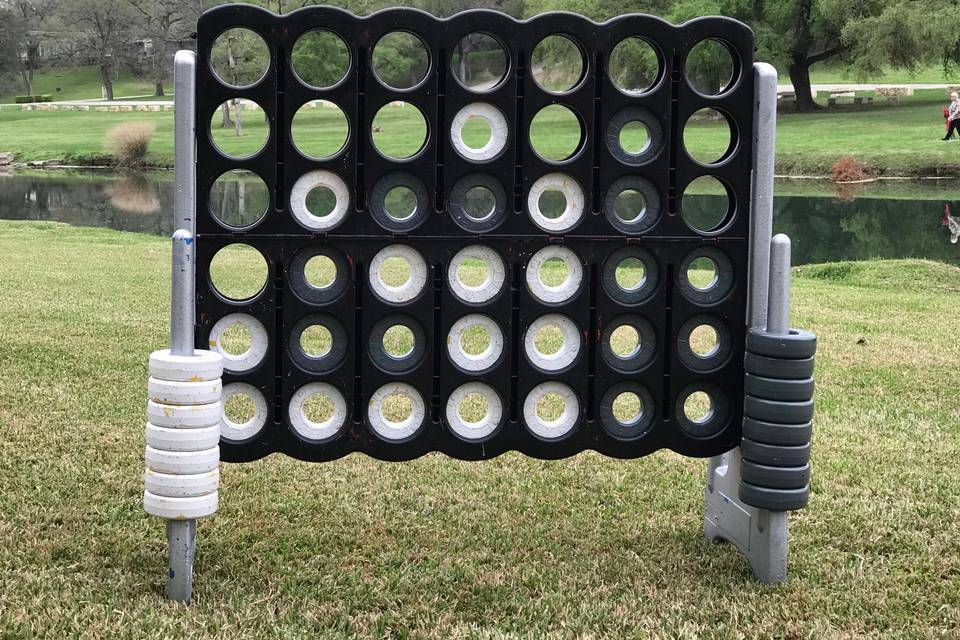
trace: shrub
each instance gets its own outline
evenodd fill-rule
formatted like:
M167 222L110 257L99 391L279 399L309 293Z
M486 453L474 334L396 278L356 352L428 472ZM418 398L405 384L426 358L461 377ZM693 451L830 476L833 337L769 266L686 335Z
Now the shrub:
M834 183L853 182L861 181L867 178L867 173L865 169L856 159L851 156L841 156L834 164L831 169L831 177Z
M48 94L42 95L20 96L14 97L14 103L19 104L23 104L43 102L52 102L52 96Z
M132 122L115 126L107 132L107 141L108 147L121 165L130 166L142 164L156 128L154 124L149 122Z

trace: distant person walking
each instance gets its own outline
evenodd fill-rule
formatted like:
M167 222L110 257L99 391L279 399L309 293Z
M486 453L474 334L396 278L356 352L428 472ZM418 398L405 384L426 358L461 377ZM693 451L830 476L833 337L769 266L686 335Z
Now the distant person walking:
M951 102L947 110L947 114L948 126L946 136L942 139L945 141L952 140L955 131L960 139L960 94L954 91L951 95Z

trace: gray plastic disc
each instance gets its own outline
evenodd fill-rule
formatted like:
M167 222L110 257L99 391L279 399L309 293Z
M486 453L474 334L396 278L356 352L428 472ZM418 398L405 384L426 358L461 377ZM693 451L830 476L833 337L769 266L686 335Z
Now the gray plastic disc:
M741 464L742 481L760 487L776 489L800 489L809 485L810 475L810 464L793 467L780 467L758 464L742 459Z
M716 370L726 364L733 351L733 341L729 330L724 322L719 317L706 314L690 317L680 328L677 340L678 355L681 362L691 370L699 372L707 372ZM713 328L717 336L717 343L706 355L700 355L692 350L690 343L691 335L701 325L706 325Z
M799 446L810 442L812 435L812 421L799 424L784 424L759 421L745 416L742 427L742 434L744 438L748 438L754 441L773 445L790 446Z
M327 314L313 314L303 318L294 325L289 334L288 351L292 360L302 369L311 373L323 373L331 371L341 364L347 351L348 343L347 336L342 324L332 316ZM331 345L328 351L318 356L313 356L306 353L301 346L301 335L310 325L319 325L324 327L331 333Z
M647 179L637 176L624 176L613 182L607 192L604 202L604 212L607 219L613 227L628 235L640 235L652 228L660 218L661 209L659 192L654 184ZM630 220L625 219L618 215L615 204L618 196L625 190L635 190L642 194L645 202L645 207L641 214Z
M803 402L788 402L760 399L746 394L744 404L744 415L759 421L776 423L797 424L809 422L813 419L814 409L813 399Z
M812 377L815 369L815 358L791 359L773 358L752 353L748 351L745 354L744 367L746 372L762 377L785 380L800 380Z
M606 129L606 139L607 147L612 156L624 164L635 166L644 164L655 158L664 147L665 138L662 125L658 117L651 110L638 106L629 106L622 109L611 118ZM624 149L620 141L621 130L630 122L638 122L646 127L648 135L648 142L644 148L637 153L631 153Z
M813 357L816 353L817 341L815 334L809 331L791 328L787 334L771 334L759 329L750 329L746 338L746 350L758 355L783 359L805 359Z
M373 363L381 370L391 373L404 373L412 370L420 364L426 350L426 338L425 333L420 324L412 317L401 314L393 314L384 317L377 321L372 328L368 340L368 353ZM386 352L383 342L386 332L395 325L405 326L413 333L414 343L411 351L400 357L396 357Z
M741 442L741 451L743 458L752 462L763 465L789 467L801 466L809 463L810 453L810 443L797 446L779 446L756 442L744 437Z
M799 489L772 489L760 487L741 481L739 488L739 497L741 501L748 505L758 508L773 511L782 511L803 509L809 502L809 486L805 486Z
M648 433L656 414L653 397L646 388L639 384L631 382L621 382L608 389L601 400L600 413L602 427L613 437L619 440L630 441L641 438ZM637 418L629 423L624 423L617 419L613 410L614 401L620 394L633 392L639 397L641 405Z
M814 391L814 378L809 378L802 380L786 380L761 377L746 372L745 377L745 393L758 398L781 401L800 402L812 399Z
M684 258L677 273L678 285L682 295L695 304L706 305L711 305L719 302L725 298L733 288L735 274L732 264L726 254L720 250L713 247L701 247L693 251ZM706 258L714 262L716 274L714 280L705 287L695 286L689 279L688 272L690 265L699 258Z
M647 251L638 247L624 247L612 253L606 260L603 267L603 288L612 299L625 305L638 305L648 300L656 291L659 284L659 274L657 262L653 255ZM622 262L631 258L639 261L643 264L644 272L643 278L636 285L629 288L622 287L617 279L617 268Z
M684 389L678 396L675 407L675 419L682 430L693 438L705 438L713 436L721 432L728 425L730 408L729 401L718 386L711 383L695 383ZM685 413L684 406L686 399L696 391L701 391L709 395L711 402L710 410L702 420L696 421L689 418Z
M401 233L409 232L421 225L429 216L431 208L429 193L423 182L413 175L403 172L392 172L381 177L374 185L370 192L369 199L369 208L372 216L377 223L386 230ZM415 210L407 218L397 218L388 213L386 202L387 195L394 189L402 186L413 192L416 200Z

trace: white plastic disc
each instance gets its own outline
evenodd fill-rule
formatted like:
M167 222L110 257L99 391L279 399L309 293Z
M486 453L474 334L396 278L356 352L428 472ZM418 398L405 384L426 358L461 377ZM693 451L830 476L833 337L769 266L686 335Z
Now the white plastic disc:
M222 404L224 408L220 425L220 435L226 440L233 442L243 441L253 437L266 425L268 410L266 398L258 389L247 383L236 382L227 384L223 390L223 399ZM247 395L254 403L254 413L250 420L244 423L235 423L227 417L225 408L229 399L237 395Z
M218 492L192 497L175 497L159 496L145 490L144 495L144 508L148 514L170 520L179 520L196 519L212 515L216 512L218 504Z
M561 173L551 173L543 176L534 182L528 195L527 206L529 215L535 224L542 229L549 232L565 232L574 228L583 217L585 209L585 198L583 190L577 181L571 176ZM566 203L565 209L558 217L549 218L542 213L539 206L540 197L544 192L550 190L560 191L564 196Z
M148 403L147 414L148 422L163 427L188 429L213 426L219 426L221 417L222 408L220 402L201 405L191 405L185 406L157 403L150 399Z
M426 284L428 276L427 264L419 253L414 249L408 246L398 244L385 247L375 255L369 266L368 279L374 293L381 299L388 303L399 304L406 303L416 298L422 291ZM409 266L409 278L402 284L398 286L391 285L384 281L381 269L386 261L392 258L398 258L404 260Z
M291 190L290 201L291 212L298 223L310 230L317 231L325 231L333 228L340 224L346 217L349 211L350 198L349 189L345 182L337 174L324 170L316 170L305 174L297 180ZM308 194L317 187L324 187L330 190L335 198L335 204L333 208L327 215L318 216L311 213L306 203Z
M471 372L480 372L489 369L499 360L503 352L504 344L503 334L498 324L491 317L481 314L471 314L461 318L454 323L447 337L447 349L450 359L463 370ZM463 333L474 327L480 327L486 330L489 337L489 344L481 353L474 355L466 352L463 343Z
M536 252L527 264L526 273L526 282L533 296L545 303L552 304L563 303L574 297L579 290L583 279L583 268L579 257L571 249L557 245L549 245ZM552 286L545 283L541 276L541 269L546 262L555 258L561 260L566 265L567 277L560 285Z
M461 156L469 160L481 162L493 159L502 152L507 143L509 135L509 127L506 119L499 109L489 103L477 102L465 106L456 114L451 122L451 141L454 148ZM463 139L463 129L467 122L475 117L483 120L490 128L490 138L484 146L477 148L469 146Z
M145 450L146 466L153 471L177 475L199 474L211 471L219 467L219 447L215 446L209 449L199 451L185 452L168 451L156 449L148 445Z
M471 304L481 304L494 298L502 289L505 279L505 266L503 260L495 250L482 245L472 245L462 249L455 254L448 267L447 277L450 288L453 294L462 301ZM483 282L475 286L465 284L460 278L459 270L466 260L475 260L482 261L486 266L486 273Z
M580 409L578 398L570 387L562 383L550 381L540 384L529 393L524 401L523 410L525 422L529 430L537 436L546 439L557 439L563 437L575 427L579 419ZM550 421L542 420L537 413L537 406L541 399L550 393L554 393L560 396L564 403L564 410L557 419Z
M310 440L326 440L337 434L346 422L347 416L347 405L343 394L335 387L326 383L315 382L304 385L295 392L289 403L288 413L291 426L301 436ZM325 395L329 399L333 407L331 415L328 419L322 422L313 422L308 418L303 410L304 403L312 396L317 394Z
M219 425L189 429L163 427L152 424L148 422L146 426L146 441L147 445L159 450L174 451L202 451L218 445L220 437L220 429Z
M221 355L223 359L223 369L233 373L241 373L249 371L256 367L263 359L268 347L269 339L265 327L259 320L247 314L235 313L223 317L215 323L211 330L209 338L209 347ZM239 324L246 328L250 335L251 341L250 347L243 353L235 355L227 352L221 339L225 331L234 324Z
M463 439L472 441L484 439L493 433L500 424L503 414L503 407L501 399L494 389L484 383L470 382L459 387L452 392L447 401L445 413L448 425L452 431ZM478 394L485 399L487 406L487 412L478 422L467 422L460 414L460 406L464 399L471 394Z
M151 377L148 381L148 393L149 399L162 404L187 405L197 405L213 403L220 400L222 388L220 379L207 381L189 382L162 380Z
M400 441L412 436L421 426L425 417L425 405L421 394L409 384L396 382L387 384L379 388L370 399L368 407L368 422L370 426L377 435L387 441ZM406 395L411 401L412 405L410 415L399 423L387 419L382 413L384 401L389 397L398 394Z
M580 331L575 323L566 316L559 314L547 314L534 321L527 330L524 339L524 347L528 360L539 369L546 371L559 371L564 369L575 361L581 349L582 338ZM540 330L551 325L556 326L562 334L563 344L559 350L551 354L544 354L537 349L536 338Z
M218 469L206 473L187 475L179 475L158 473L148 468L144 474L144 484L146 491L156 496L175 497L193 497L207 495L218 490L220 474Z
M184 381L197 381L214 380L221 377L223 368L222 356L218 353L206 350L194 349L194 356L182 356L172 355L168 349L151 352L149 363L149 370L150 376L163 380Z

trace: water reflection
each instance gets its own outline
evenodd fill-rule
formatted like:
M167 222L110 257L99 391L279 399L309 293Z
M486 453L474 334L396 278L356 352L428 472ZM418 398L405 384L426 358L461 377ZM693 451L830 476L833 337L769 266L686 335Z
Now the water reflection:
M851 259L918 257L960 264L960 242L960 215L954 215L960 192L954 188L923 184L906 184L880 188L867 186L856 198L837 197L828 183L798 186L796 182L779 183L775 206L775 230L789 234L793 241L795 265ZM60 221L80 226L95 226L161 235L172 234L173 181L172 173L122 174L107 172L38 172L0 174L0 219ZM228 226L242 228L251 225L270 208L267 188L257 176L231 171L217 182L210 198L211 213ZM682 200L690 215L706 215L722 206L722 195L687 193Z

